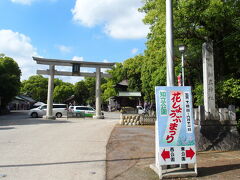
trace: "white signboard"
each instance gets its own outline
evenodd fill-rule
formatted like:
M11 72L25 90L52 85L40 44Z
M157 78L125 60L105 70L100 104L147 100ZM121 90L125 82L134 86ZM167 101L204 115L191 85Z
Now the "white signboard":
M157 122L156 125L156 147L157 165L185 164L196 163L196 153L195 142L193 113L192 102L191 87L186 86L178 87L177 86L171 87L162 86L160 87L156 87L155 91L156 101Z

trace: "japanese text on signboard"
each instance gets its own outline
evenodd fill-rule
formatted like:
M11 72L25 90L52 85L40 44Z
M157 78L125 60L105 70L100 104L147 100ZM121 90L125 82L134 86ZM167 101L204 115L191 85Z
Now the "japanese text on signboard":
M180 91L171 91L170 99L171 101L170 111L169 118L170 116L170 121L168 129L168 133L166 137L166 139L167 143L171 143L175 140L175 136L178 136L179 129L181 128L182 118L182 92Z
M167 116L167 108L166 95L166 91L160 91L160 114L163 116Z

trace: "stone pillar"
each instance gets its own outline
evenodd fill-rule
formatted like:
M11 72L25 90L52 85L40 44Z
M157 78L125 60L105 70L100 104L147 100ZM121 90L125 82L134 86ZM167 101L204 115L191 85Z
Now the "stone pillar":
M55 115L54 117L53 114L53 109L52 111L53 105L53 96L54 80L54 76L55 66L53 65L49 65L49 73L48 86L48 90L47 105L47 109L46 116L43 117L46 119L56 119Z
M216 110L215 103L215 88L214 69L214 65L213 50L213 46L212 42L206 42L208 43L204 43L202 48L203 62L203 76L204 96L204 101L205 115L205 119L208 120L215 120L219 119L218 114Z
M99 119L103 119L104 117L101 113L101 69L102 68L98 67L96 69L96 114L93 118Z
M229 109L225 108L216 109L215 104L215 96L214 73L213 49L212 42L209 43L204 43L202 48L203 58L203 67L204 89L204 107L199 108L200 115L199 120L200 118L200 124L195 126L195 134L197 145L197 151L208 151L210 150L219 151L240 150L240 143L239 134L237 130L235 118L235 110L233 106L230 106Z

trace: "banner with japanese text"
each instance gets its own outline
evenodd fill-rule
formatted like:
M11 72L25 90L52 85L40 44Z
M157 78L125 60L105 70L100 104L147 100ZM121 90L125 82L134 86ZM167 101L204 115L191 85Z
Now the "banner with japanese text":
M191 87L185 86L176 86L172 87L160 86L155 89L156 102L156 106L157 122L156 124L158 132L156 132L158 142L156 142L158 147L159 165L181 164L187 164L196 162L196 150L195 145L194 124Z

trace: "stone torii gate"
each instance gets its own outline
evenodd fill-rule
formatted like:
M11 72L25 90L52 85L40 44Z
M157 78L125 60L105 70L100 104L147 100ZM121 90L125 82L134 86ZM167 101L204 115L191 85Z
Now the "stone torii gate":
M101 68L111 68L116 64L114 63L108 63L94 62L74 61L70 60L50 59L35 57L33 57L37 64L49 65L49 69L47 70L37 70L37 74L45 75L49 75L48 83L48 87L47 106L46 119L54 119L57 117L53 116L52 106L53 108L53 97L54 79L54 75L67 76L77 76L92 77L96 77L96 116L94 116L94 118L99 119L101 119L105 117L101 115L101 91L100 87L101 83L101 77L111 77L109 74L101 73ZM72 68L72 72L63 71L59 71L55 70L55 66L71 66ZM94 73L85 73L80 71L81 67L96 68L96 72Z

